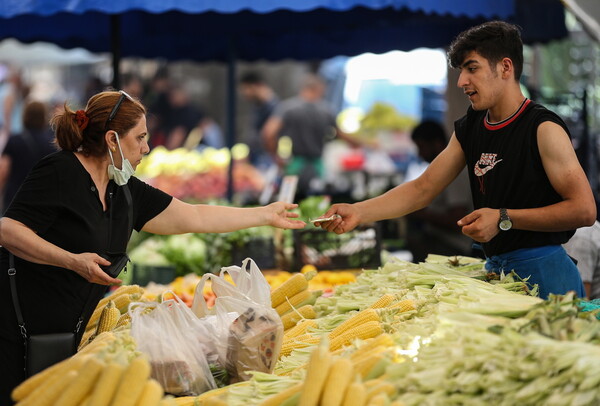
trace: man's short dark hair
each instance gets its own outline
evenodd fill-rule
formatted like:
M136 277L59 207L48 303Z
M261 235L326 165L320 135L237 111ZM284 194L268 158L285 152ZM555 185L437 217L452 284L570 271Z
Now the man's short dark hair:
M258 72L256 71L248 71L243 74L242 74L240 78L240 82L244 84L261 84L265 83L264 77Z
M459 34L449 47L448 56L449 65L453 68L459 68L469 52L474 51L487 59L492 67L506 57L513 61L515 80L519 81L523 68L523 45L520 33L520 27L503 21L491 21L471 28Z

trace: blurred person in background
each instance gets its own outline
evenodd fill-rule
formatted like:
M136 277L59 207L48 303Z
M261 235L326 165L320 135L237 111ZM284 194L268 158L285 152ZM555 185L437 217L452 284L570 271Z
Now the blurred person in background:
M597 219L592 226L577 229L574 235L564 246L568 254L575 259L586 291L587 298L591 300L600 298L600 223Z
M24 80L21 71L15 68L8 68L6 81L2 86L0 90L0 102L2 106L1 110L2 114L2 128L0 128L0 150L4 147L10 136L14 134L20 134L23 130L22 119L24 107L30 91L30 86Z
M246 142L250 149L249 156L250 162L255 166L262 169L270 166L274 162L266 147L262 135L264 126L268 119L273 113L279 101L279 99L273 90L266 82L261 74L256 71L248 71L241 76L239 88L242 95L245 99L253 104L252 121L250 131L247 137Z
M471 201L468 176L466 171L462 171L459 176L426 207L416 211L407 216L408 225L407 238L407 249L412 253L414 262L423 262L428 253L443 255L456 255L471 256L473 240L463 234L456 222L473 210L473 206ZM417 145L419 156L423 161L429 164L443 151L448 142L445 130L440 123L430 120L425 120L415 127L411 134L412 141ZM414 179L409 176L408 171L406 181L410 181Z
M142 100L144 95L144 84L140 76L134 73L131 72L121 75L121 89L134 98Z
M168 96L168 108L165 116L164 129L166 134L165 147L172 150L184 146L190 132L195 128L200 126L205 116L201 110L192 103L189 93L182 84L175 84L169 89Z
M355 141L351 139L337 127L336 115L333 109L323 98L325 91L325 85L321 78L311 73L304 80L298 95L289 99L283 100L276 108L263 127L263 137L267 148L276 161L280 161L277 155L278 139L283 136L290 137L292 144L291 158L288 163L283 164L285 175L298 175L297 196L299 200L305 197L322 191L322 180L324 173L324 167L322 157L325 144L337 136L355 145Z
M151 135L149 142L150 146L153 147L161 145L165 145L167 136L167 131L166 127L167 117L170 107L169 102L169 91L172 86L167 66L163 66L158 69L150 82L148 90L144 96L144 101L148 108L148 128Z
M25 106L21 120L23 129L21 133L11 135L0 159L0 176L3 180L3 209L8 206L29 172L37 162L45 156L56 151L53 141L54 137L49 125L47 105L38 101L31 101Z

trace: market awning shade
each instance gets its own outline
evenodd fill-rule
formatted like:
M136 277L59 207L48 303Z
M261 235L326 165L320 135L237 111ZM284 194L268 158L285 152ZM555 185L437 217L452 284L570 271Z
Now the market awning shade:
M444 47L461 31L477 23L497 18L522 24L525 42L543 42L564 37L566 33L563 7L559 0L496 1L486 0L453 1L433 0L287 0L283 6L279 0L131 0L115 2L100 0L42 0L35 2L8 1L0 3L0 38L15 38L22 42L47 41L65 48L82 47L94 52L109 52L114 34L114 15L119 17L120 54L124 57L131 56L153 58L226 61L235 47L235 59L250 61L260 59L277 60L288 58L303 60L324 58L340 55L355 55L365 52L381 53L391 50L409 50L419 47Z

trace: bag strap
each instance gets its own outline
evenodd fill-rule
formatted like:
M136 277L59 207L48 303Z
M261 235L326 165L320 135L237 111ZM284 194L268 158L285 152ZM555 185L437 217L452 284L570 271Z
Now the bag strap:
M13 304L15 311L17 320L20 330L21 334L26 341L27 338L27 333L21 311L18 299L16 284L16 271L14 263L14 258L13 254L9 252L9 267L8 271L11 293Z
M26 343L26 341L28 336L21 310L18 298L18 295L16 283L16 272L14 256L9 250L9 267L8 271L12 300L21 334ZM74 332L77 336L83 322L83 317L86 312L93 304L93 297L96 295L92 294L94 287L92 287L76 326Z
M128 231L127 240L129 239L129 235L133 230L133 209L132 196L127 184L126 184L122 186L128 206Z

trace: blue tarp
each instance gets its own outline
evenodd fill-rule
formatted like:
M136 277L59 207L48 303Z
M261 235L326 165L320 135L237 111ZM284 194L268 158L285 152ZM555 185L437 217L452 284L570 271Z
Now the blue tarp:
M213 60L226 61L235 51L235 58L248 61L260 59L277 60L288 58L304 60L325 58L340 55L355 55L365 52L381 53L391 50L409 50L419 47L444 47L461 31L475 24L497 18L515 22L525 21L523 35L526 42L545 42L566 36L563 7L559 0L532 0L520 1L476 0L458 1L436 0L286 0L126 0L116 1L96 0L4 0L0 5L0 39L12 37L24 42L45 41L54 43L64 48L82 47L94 52L112 51L111 36L120 38L120 56L159 57L171 60L186 59L200 61ZM115 17L119 20L119 29L114 26Z
M284 10L295 12L306 12L318 9L325 9L338 12L350 10L357 7L364 7L374 10L378 10L390 8L395 10L406 9L428 13L447 14L455 16L508 18L514 13L514 7L512 1L484 0L463 0L459 1L429 0L287 0L211 0L137 0L119 1L93 0L41 0L37 1L5 0L0 6L0 16L8 18L29 14L48 16L58 13L65 12L76 14L83 14L89 12L97 12L105 14L119 14L135 10L140 10L155 14L160 14L172 11L178 11L188 14L200 14L211 12L230 14L246 11L257 13L270 13L275 11Z

